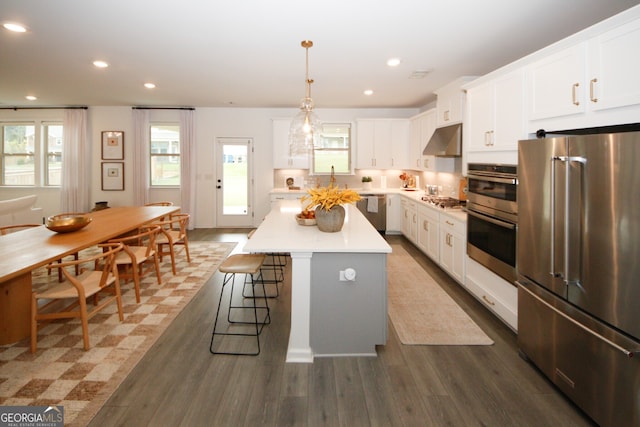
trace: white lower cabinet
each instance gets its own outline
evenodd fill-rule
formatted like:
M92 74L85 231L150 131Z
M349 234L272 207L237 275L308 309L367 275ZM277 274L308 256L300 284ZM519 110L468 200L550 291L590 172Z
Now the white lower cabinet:
M465 277L466 238L466 223L444 213L440 214L440 228L439 232L440 238L440 266L452 277L461 284L464 285Z
M434 209L427 206L419 205L417 211L418 226L417 227L417 246L428 256L437 263L440 263L439 248L439 213Z
M402 218L402 234L407 238L414 243L418 242L417 241L417 205L415 201L403 197L401 198Z
M403 219L403 209L401 203L401 196L397 194L388 194L386 200L386 234L398 234L402 232Z
M274 193L270 195L270 199L271 207L272 208L281 201L286 200L301 200L305 195L305 193Z
M402 234L419 248L423 252L459 283L464 285L465 273L466 245L466 220L455 217L438 208L430 206L402 195L401 199L402 213Z
M517 287L503 279L469 257L466 257L466 281L465 285L468 291L474 295L478 300L494 313L515 331L517 331Z

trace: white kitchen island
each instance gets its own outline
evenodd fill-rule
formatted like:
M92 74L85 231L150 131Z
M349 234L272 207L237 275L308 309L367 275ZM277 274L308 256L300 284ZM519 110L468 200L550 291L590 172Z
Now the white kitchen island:
M376 355L375 345L385 345L387 334L387 281L386 258L392 249L354 205L347 205L345 222L341 232L326 233L320 231L314 226L300 226L294 216L302 210L298 200L285 200L274 206L243 249L247 252L281 252L290 253L292 261L291 326L286 362L312 363L314 357L335 356Z

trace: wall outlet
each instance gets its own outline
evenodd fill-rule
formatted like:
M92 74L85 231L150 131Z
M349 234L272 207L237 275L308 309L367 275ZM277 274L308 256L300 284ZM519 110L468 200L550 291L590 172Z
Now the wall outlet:
M347 268L347 269L339 271L339 280L342 281L355 281L356 275L356 271L352 268Z

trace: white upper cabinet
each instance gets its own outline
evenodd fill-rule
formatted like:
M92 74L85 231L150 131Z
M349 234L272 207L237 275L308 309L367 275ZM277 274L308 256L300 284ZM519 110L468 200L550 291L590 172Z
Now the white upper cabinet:
M593 39L588 46L589 63L588 88L590 106L594 111L636 105L640 105L640 59L637 54L640 47L640 19L605 33Z
M467 108L468 114L467 123L468 129L466 141L468 152L499 151L506 151L517 150L517 141L525 137L524 114L524 73L521 69L509 74L502 76L476 87L472 87L467 90Z
M309 156L299 155L295 156L291 155L289 144L289 134L291 119L273 119L272 125L273 137L273 169L309 169Z
M584 92L584 82L586 59L586 44L582 43L576 46L566 49L533 64L529 68L530 101L529 118L535 120L579 113L585 111Z
M640 45L640 19L627 23L535 62L527 67L528 83L530 132L540 128L551 130L591 127L636 122L640 108L640 58L635 53Z
M411 131L409 158L407 169L438 172L455 172L455 159L451 158L441 158L430 155L423 155L424 149L436 128L436 122L437 110L433 108L417 115L410 119Z
M437 99L437 112L436 127L441 127L462 122L463 114L463 106L464 94L459 85L450 85L436 91Z
M397 169L404 168L408 162L407 157L409 142L409 119L358 119L357 124L356 168L361 169Z

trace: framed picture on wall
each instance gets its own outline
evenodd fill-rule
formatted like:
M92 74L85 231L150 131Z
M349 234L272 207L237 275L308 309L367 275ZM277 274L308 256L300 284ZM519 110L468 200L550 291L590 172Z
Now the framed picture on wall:
M124 162L102 162L102 191L124 191Z
M124 160L124 132L120 131L102 131L102 160Z

